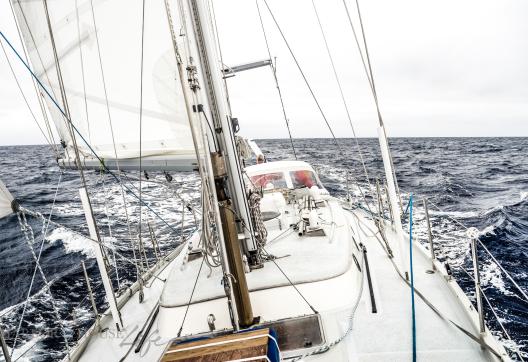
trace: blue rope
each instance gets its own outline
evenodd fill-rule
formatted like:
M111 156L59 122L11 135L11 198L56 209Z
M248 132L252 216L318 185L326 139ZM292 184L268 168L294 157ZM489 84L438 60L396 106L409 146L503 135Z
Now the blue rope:
M69 123L74 130L101 164L105 170L107 172L116 179L116 181L122 184L139 202L145 206L159 219L174 232L178 231L166 221L145 202L134 193L126 184L122 183L120 178L111 171L105 164L103 159L98 156L94 150L75 126L71 120L66 114L57 102L49 92L44 85L31 69L27 63L23 60L19 53L5 36L1 30L0 33L1 36L9 46L32 76L57 108Z
M413 266L413 248L412 237L413 215L413 196L411 192L409 203L408 206L410 212L409 221L410 248L410 272L411 294L412 316L412 328L413 358L413 362L416 362L417 358L416 341L416 326L415 303L414 281Z

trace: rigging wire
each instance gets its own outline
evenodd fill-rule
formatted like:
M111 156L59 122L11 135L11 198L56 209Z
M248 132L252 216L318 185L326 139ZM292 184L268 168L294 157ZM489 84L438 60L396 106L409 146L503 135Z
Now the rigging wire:
M50 146L52 150L58 158L58 151L53 146L50 139L46 135L43 130L38 121L24 93L17 76L8 57L8 56L2 41L0 44L11 72L14 79L22 97L33 119L41 133L46 141Z
M104 164L104 160L97 154L93 148L87 141L82 134L72 122L70 118L66 118L69 123L70 122L73 129L87 146L90 151L101 164L105 171L107 172L117 181L135 198L139 200L138 196L133 189L125 184L121 183L121 179ZM66 114L57 102L29 66L23 59L6 37L4 33L0 30L0 37L4 39L11 49L17 56L17 57L43 90L54 105L61 113L65 118ZM146 202L142 201L142 204L149 210L163 223L173 231L176 232L178 231L163 218Z
M307 305L315 314L319 314L319 313L315 308L306 298L292 281L278 264L275 260L277 258L276 257L270 254L265 248L266 247L262 247L262 250L265 252L266 256L266 260L268 260L272 261L277 268L286 279L288 282L294 289Z
M182 320L179 330L176 337L180 337L182 332L183 328L192 300L199 278L202 269L204 264L205 258L206 257L202 257L202 259L196 278L194 282L193 288L190 295L188 302L186 306L185 313Z
M48 4L47 0L43 0L44 11L45 13L47 26L54 60L54 64L56 69L56 73L60 91L60 93L64 110L64 114L66 118L70 119L71 115L68 102L61 69L52 26L51 18L49 13ZM75 134L73 130L71 122L68 124L68 131L70 135L74 150L75 155L75 159L78 166L79 173L83 187L86 188L86 181L83 169L81 166L79 151Z
M207 130L203 128L203 121L199 114L196 118L199 127L199 131L193 126L192 111L199 111L203 116L211 133L215 150L218 151L216 136L210 123L206 113L200 105L196 92L199 87L199 85L194 77L193 57L191 56L189 38L187 35L187 25L184 7L182 0L178 1L178 12L181 26L180 33L184 38L184 54L188 57L187 76L187 81L193 84L184 84L184 64L176 39L169 3L165 0L165 7L174 50L178 66L179 77L190 121L192 137L196 149L202 187L201 201L202 205L202 231L199 242L205 255L205 261L210 268L213 266L226 266L225 261L220 250L218 228L216 223L220 221L215 211L216 200L210 191L212 170L208 169L200 153L201 147L197 147L200 143L197 132L201 133L203 145L207 145L211 148L209 137L206 137ZM192 95L193 102L188 95L189 85L191 85ZM193 208L192 207L193 216L196 224L197 219ZM184 212L183 208L182 221L182 228L184 227L183 222ZM191 108L191 102L198 106ZM187 202L181 198L185 204ZM227 298L233 298L231 295ZM206 153L203 154L207 158Z
M488 351L502 360L502 356L483 340L478 336L476 336L466 329L445 315L432 304L419 290L415 288L415 292L418 297L440 318L448 322L472 340ZM399 268L396 264L393 258L389 258L390 261L398 275L406 285L410 286L410 282L401 272ZM359 216L352 212L350 213L357 219L358 223L362 223L380 243L381 246L383 241L380 241L378 235L366 224L364 220L360 219Z
M275 260L277 258L266 250L264 246L262 246L262 251L267 255L266 260L272 261L280 272L285 277L288 282L294 289L307 305L316 315L318 312L306 298L292 281L284 271L278 264ZM249 232L249 229L242 218L238 215L234 209L230 207L225 208L230 211L235 217L241 221L241 225Z
M496 320L503 332L507 339L513 344L513 348L508 348L518 355L521 361L524 361L517 345L512 339L500 319L495 309L486 295L484 291L480 285L479 288ZM477 238L477 242L481 245L495 263L506 275L522 295L524 292L511 276L502 266L491 253L479 238ZM447 214L443 216L466 230L468 229L468 227L456 219ZM473 276L461 265L457 265L473 282L474 280ZM428 199L428 203L434 207L439 211L444 213L447 213L435 204ZM528 302L528 297L523 301Z
M487 303L491 311L500 327L501 327L502 331L506 337L512 344L513 348L505 346L505 348L512 350L516 353L520 360L524 362L523 356L519 349L518 345L513 340L507 331L497 313L491 302L488 298L483 288L479 284L479 288ZM460 265L460 269L474 282L474 278L464 267Z
M336 82L347 118L354 137L359 157L362 165L366 180L370 191L372 187L366 166L361 148L359 144L358 138L356 134L355 128L353 124L352 119L345 97L344 93L335 64L333 58L320 17L314 0L312 0L313 9L316 16L319 27L332 68Z
M45 243L46 237L51 219L56 202L62 179L63 171L60 172L55 192L50 211L48 217L43 219L42 228L42 242L41 242L38 255L36 259L36 265L32 275L26 298L26 301L23 307L20 319L15 336L11 354L11 358L16 346L18 337L22 324L27 307L27 303L30 297L37 271L37 264L38 266L42 255L43 249Z
M515 280L511 275L500 263L489 250L479 237L477 240L479 244L483 247L485 251L490 257L493 261L506 276L512 283L519 292L524 298L524 301L528 302L528 295ZM428 203L441 212L445 214L444 216L464 229L468 231L469 227L460 221L453 217L447 214L447 212L443 210L436 204L429 200L428 199Z
M255 0L256 5L259 18L262 30L263 35L265 42L269 59L270 59L271 64L270 64L275 82L276 87L280 101L284 119L287 129L292 149L296 160L298 159L297 157L296 150L294 145L289 122L286 112L282 92L280 88L276 72L276 67L271 60L272 58L269 44L265 29L259 4L258 3L259 0Z
M297 67L311 95L326 125L332 136L334 143L341 153L344 154L342 149L326 116L306 76L292 49L274 15L274 14L268 4L267 0L264 0L264 4L265 4L277 28Z
M91 143L91 135L89 118L88 111L88 107L86 91L85 74L83 56L81 37L80 26L79 10L78 5L78 0L75 0L76 15L77 25L78 45L80 58L80 62L82 79L83 91L85 108L86 120L88 135L88 139Z
M144 45L145 23L145 0L142 0L142 12L141 35L141 45L140 68L140 90L139 113L139 200L140 198L139 207L139 232L138 239L139 237L140 248L144 250L142 240L142 202L141 204L142 196L142 180L141 176L142 172L142 133L143 111L143 82L144 60ZM146 259L147 267L148 267L148 261ZM140 253L140 259L142 256L141 251Z
M34 233L32 227L28 223L24 212L22 211L17 212L17 216L21 230L23 231L25 238L34 260L36 264L36 268L42 278L47 290L50 297L51 303L57 322L60 326L61 330L68 353L69 353L70 349L66 333L65 333L63 321L58 310L56 301L51 290L51 286L48 281L41 266L34 249L33 248L33 244L35 244L35 238ZM12 355L14 350L13 348L11 353ZM18 330L21 326L20 322Z
M358 48L365 72L368 79L375 104L378 117L379 126L384 128L384 124L381 113L376 89L374 79L367 43L362 17L359 4L359 0L356 0L356 6L361 28L361 33L365 50L365 55L364 55L358 39L356 31L347 5L345 0L343 0L343 3L351 29L353 33L356 44ZM389 156L396 189L400 204L400 208L403 209L397 177L391 152L389 150ZM387 144L387 149L390 149L386 135L384 131L384 140Z
M108 197L107 189L105 181L106 175L101 170L100 175L100 177L102 182L103 190L104 198L103 196L104 210L106 215L108 231L109 231L110 242L113 247L113 238L111 224L110 219L110 215L108 211L107 203ZM115 269L116 273L117 285L119 291L120 289L120 281L117 263L115 252L113 252L114 269Z
M223 60L223 56L221 47L220 42L220 37L217 24L215 10L214 1L208 1L209 5L211 14L212 24L212 29L214 29L216 40L217 47L220 59L220 64L221 62L223 68L225 65ZM230 114L231 114L231 109L230 98L228 89L227 85L227 81L225 77L223 77L224 88L225 90L228 109Z
M102 83L104 92L110 130L114 152L117 171L117 175L111 172L111 173L121 186L121 192L130 240L132 245L133 256L137 263L136 246L134 244L134 240L128 212L128 210L123 184L121 180L121 173L117 151L113 127L109 103L107 90L101 53L94 8L93 4L93 0L90 0L92 18L97 47L97 51L102 80ZM89 144L85 140L85 142L96 157L103 165L107 172L109 170L104 164L103 160L99 158ZM136 269L137 278L139 281L143 272L139 263L137 264ZM139 202L141 205L142 201L139 197ZM141 288L142 288L142 283L140 280ZM70 119L70 123L72 123Z
M346 0L342 0L345 10L349 24L351 28L360 57L362 62L366 77L367 77L371 91L373 95L375 102L376 108L378 115L379 124L383 126L383 123L377 100L377 95L372 77L371 78L372 70L370 63L370 59L367 66L366 54L365 56L364 54L359 41L355 27L353 23L349 9L347 3L346 5ZM367 37L363 36L364 44L366 44L366 38Z
M263 0L277 28L297 67L318 109L324 121L332 136L333 141L336 146L343 157L345 155L344 150L338 142L332 127L329 122L306 76L292 49L274 15L266 0ZM354 176L349 174L348 170L345 170L346 180L347 193L349 194L349 177L352 177L355 183L356 183L364 201L368 208L370 209L370 206L367 201L364 193Z
M32 78L32 82L37 98L46 127L50 141L53 144L55 153L59 156L59 151L50 125L48 116L46 112L46 109L42 95L39 91L36 81ZM22 47L26 61L29 59L28 52L26 48L18 21L15 13L14 6L14 2L9 1L11 12L16 25L18 35L20 43ZM21 14L22 14L30 35L30 37L34 44L34 39L30 29L25 19L25 15L22 8L22 5L18 2ZM42 65L42 60L39 52L37 47L35 45L35 49L40 60ZM45 72L47 78L47 70L43 67Z

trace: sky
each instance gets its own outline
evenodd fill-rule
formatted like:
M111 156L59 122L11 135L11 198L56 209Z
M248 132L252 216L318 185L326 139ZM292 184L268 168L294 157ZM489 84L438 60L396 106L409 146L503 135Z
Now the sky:
M397 137L514 136L528 136L528 21L528 2L521 0L361 0L360 5L381 109L389 136ZM312 0L267 0L310 84L333 131L339 137L351 137L352 133L315 15ZM377 120L374 104L356 45L341 0L314 0L328 41L356 133L360 137L376 137ZM233 113L240 121L243 135L254 138L284 138L288 136L271 69L266 67L241 73L227 80ZM330 133L263 1L259 1L272 56L276 60L278 80L282 91L293 137L331 137ZM246 0L214 0L218 29L224 64L231 66L268 58L255 2ZM44 143L44 139L26 106L13 79L4 55L0 51L0 145ZM15 25L7 0L0 2L0 30L20 49ZM11 56L16 73L39 121L39 114L32 84L27 74ZM357 29L359 25L354 1L346 0Z

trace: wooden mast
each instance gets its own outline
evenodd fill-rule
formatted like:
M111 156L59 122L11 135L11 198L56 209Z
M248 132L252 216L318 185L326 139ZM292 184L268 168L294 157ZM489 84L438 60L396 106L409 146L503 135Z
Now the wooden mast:
M189 0L190 7L192 12L194 31L200 55L200 61L203 73L210 109L204 111L213 113L213 121L219 150L211 155L215 185L215 190L218 202L226 253L229 270L233 279L232 287L236 306L238 325L243 328L251 326L255 323L247 284L242 256L243 248L255 249L252 225L241 168L236 147L230 114L222 78L223 74L218 60L216 44L207 1L197 0Z

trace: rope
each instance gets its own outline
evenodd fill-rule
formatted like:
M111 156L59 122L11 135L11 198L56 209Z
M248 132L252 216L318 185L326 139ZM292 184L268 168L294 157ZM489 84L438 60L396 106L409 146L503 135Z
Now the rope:
M335 65L333 58L319 15L316 5L314 0L312 0L313 9L317 19L319 27L331 65L334 75L336 83L340 93L342 103L347 116L348 122L352 131L360 159L369 189L372 189L372 187L364 159L355 130L349 110L346 101L342 87Z
M31 39L33 47L37 54L41 68L46 79L51 88L51 92L56 99L57 97L55 90L51 85L53 85L49 77L48 70L48 64L45 65L41 55L36 41L32 31L30 27L26 16L20 1L15 2L19 5L20 11L21 14ZM35 82L45 91L46 91L41 83L33 77L33 82ZM26 49L22 47L26 58L25 62L29 63L28 57ZM24 44L21 34L19 32L19 36L21 44ZM63 119L66 124L67 121L63 114ZM12 8L14 18L16 19L16 16L14 14L14 9ZM43 111L45 115L46 113L45 108ZM62 137L64 135L58 134Z
M490 346L483 340L479 337L474 335L463 327L458 324L451 319L439 311L419 290L415 288L414 290L416 295L418 295L423 302L439 317L444 320L449 322L456 328L482 347L487 350L491 353L496 356L502 361L503 359L501 355ZM401 272L395 262L393 258L389 258L389 259L398 275L406 285L410 286L410 283L407 279ZM358 217L355 213L351 213L358 221L358 222L363 224L372 234L381 243L377 234L373 232L365 222Z
M294 289L304 301L312 311L316 314L318 314L318 312L309 302L306 298L300 291L283 270L277 263L275 260L276 258L266 250L264 246L262 246L261 251L266 254L266 260L272 261L280 272L285 277L288 282ZM247 226L244 222L232 208L226 206L226 209L233 213L236 218L240 220L242 225L246 230L246 231L250 232Z
M52 49L59 87L64 110L64 116L69 120L71 115L70 112L66 92L63 80L62 75L59 58L57 50L48 7L48 3L47 0L43 0L43 4L50 41ZM75 134L72 127L72 123L70 121L67 125L69 134L73 145L75 157L75 161L77 164L79 173L83 187L86 188L86 181L83 169L81 166L79 151Z
M338 149L342 156L344 156L344 152L336 137L334 132L312 88L307 78L290 45L283 32L266 0L264 0L264 4L265 4L284 42L290 53L315 103L325 123L331 134L334 143ZM370 209L370 206L367 201L365 195L363 191L359 185L356 179L352 175L352 178L356 184L368 208ZM345 170L346 178L346 182L347 192L349 192L349 177L351 176L347 170Z
M140 68L140 90L139 113L139 180L139 197L140 201L139 206L139 232L138 236L139 240L139 246L143 253L147 267L148 268L148 263L144 249L143 245L142 236L142 206L141 202L142 198L142 180L141 176L142 172L142 134L143 112L143 81L144 59L144 45L145 23L145 0L143 0L142 3L141 38L141 45ZM140 259L142 257L140 249Z
M309 82L292 49L283 32L266 0L264 0L264 4L265 4L278 30L296 65L310 93L318 109L332 136L334 143L341 153L343 154L343 150L338 142L333 130L313 90Z
M333 341L317 348L314 350L301 356L294 358L292 362L300 361L307 357L311 356L325 352L331 348L335 346L344 340L350 333L353 329L354 325L353 323L356 312L363 293L364 277L364 266L365 262L364 253L361 253L361 274L360 287L354 303L350 314L348 318L349 323L348 327L344 333L339 337Z
M217 24L215 10L214 1L209 1L208 3L210 10L211 24L214 31L217 46L218 54L220 59L220 63L224 66L223 55L221 46L220 41L220 37ZM232 113L229 92L226 78L222 76L224 85L224 90L226 95L227 105L230 113Z
M88 138L91 143L91 136L89 119L88 112L88 107L86 91L85 76L83 57L80 27L78 0L75 0L76 15L77 25L78 45L80 58L81 73L82 77L83 90L85 109L87 129L88 131Z
M55 205L63 174L63 172L59 173L59 178L55 192L51 208L46 223L46 218L43 218L42 237L42 241L39 250L38 257L36 258L37 266L40 261L46 236ZM37 271L37 267L35 267L32 276L26 298L26 302L24 304L20 320L17 329L14 340L12 350L12 354L15 349L19 333L25 314L27 306L27 303L30 298Z
M528 296L526 293L513 278L502 266L492 254L480 239L481 238L477 238L478 243L481 245L494 262L501 270L507 277L522 295L525 299L526 300L523 301L528 302Z
M17 51L2 32L0 30L0 35L6 42L32 76L42 88L46 94L50 99L54 105L61 113L65 117L67 117L66 114L57 102L49 92L31 69L27 63L22 59L20 55ZM139 200L138 196L130 187L125 184L121 184L121 179L105 165L103 159L99 157L95 151L90 145L71 121L68 116L67 121L70 122L72 127L93 154L101 164L105 171L109 173L117 181L134 197ZM141 200L140 202L150 210L153 214L173 231L177 232L173 227L154 210L148 204Z
M318 314L318 312L310 303L297 287L291 280L283 270L277 263L275 260L275 256L271 255L263 246L262 251L266 254L267 258L265 259L272 261L280 272L281 272L288 282L294 289L304 301L312 311L316 314Z
M46 141L50 146L55 153L58 158L58 150L54 149L50 140L46 135L38 122L36 117L24 93L17 76L13 68L6 51L4 46L2 42L0 42L0 45L2 49L14 80L25 103L25 104L38 128Z
M205 258L202 258L202 261L199 268L198 273L195 280L188 303L187 302L185 313L177 335L177 337L180 337L182 332L183 328L188 312L197 284L201 271L202 270Z
M54 152L58 157L59 152L49 121L44 103L41 94L38 89L36 81L32 78L32 83L37 97L43 118L45 123L49 138L52 144ZM20 27L18 23L14 8L14 2L9 1L11 12L15 21L20 43L24 52L24 56L26 61L29 59L28 54L22 35ZM22 5L18 2L20 9L20 11L23 17L25 21L25 15L22 9ZM29 34L34 44L34 39L29 26L27 26ZM42 59L40 58L40 54L37 47L35 45L35 49L40 60L42 65ZM43 67L46 75L47 77L47 72L45 67Z
M17 216L20 227L24 234L26 241L31 252L34 260L36 264L35 270L39 269L38 270L48 291L51 300L51 304L58 324L60 325L62 334L68 352L68 354L70 350L66 334L64 328L63 320L60 316L59 312L56 305L56 301L51 290L51 286L48 281L42 269L40 264L39 259L35 253L32 245L35 244L35 239L33 231L31 227L27 222L25 215L22 211L18 211ZM14 343L11 354L11 358L15 348L16 339L19 333L21 327L22 319L17 329L16 335Z
M113 239L112 230L110 220L110 216L108 211L107 202L108 197L106 184L105 181L106 175L101 171L100 175L102 180L104 199L103 197L104 209L107 220L107 225L109 233L110 241L111 245L114 246ZM115 253L115 250L113 253L114 268L116 272L116 275L118 290L120 289L120 281Z
M514 279L511 275L500 263L489 250L479 237L477 239L478 243L482 246L485 251L490 257L492 260L506 276L512 283L519 292L524 298L524 302L528 302L528 295L518 283ZM443 210L436 204L429 200L428 199L428 203L441 212L445 213L444 217L455 223L463 228L463 229L467 230L470 228L457 219L447 214L447 212Z
M520 351L516 343L514 342L501 321L495 309L488 298L481 286L479 284L479 288L496 320L498 323L507 339L513 344L513 348L508 348L515 352L522 362L524 362L524 360ZM462 266L460 266L460 269L473 281L475 280L474 279L472 275Z
M56 227L62 228L71 232L76 235L93 242L98 244L104 249L113 251L117 256L129 263L133 265L136 265L135 261L131 260L118 252L115 246L106 244L105 242L92 239L66 226L51 220L48 220L50 224ZM46 218L41 213L24 208L21 207L21 209L24 213L42 220Z
M263 221L260 206L261 197L259 193L253 191L248 198L248 202L252 221L255 228L255 238L257 242L258 251L261 253L264 246L265 246L268 233Z
M121 186L121 191L129 235L132 246L133 256L136 263L136 276L138 281L143 272L140 268L140 266L137 261L137 257L134 242L133 244L134 239L132 235L132 227L131 229L125 194L121 180L121 172L117 152L109 103L102 59L95 15L93 4L93 0L90 0L90 3L95 36L96 40L98 57L102 80L106 106L112 141L118 174L117 176L109 170L101 159L97 155L83 137L83 140L103 166L118 182ZM139 198L140 205L142 201L141 198ZM140 281L140 288L142 288L142 284ZM132 193L137 199L137 196ZM72 125L74 124L69 120ZM124 186L129 190L128 187Z
M409 219L409 235L410 265L410 283L411 295L412 317L412 338L413 358L413 362L416 362L417 358L416 333L416 324L415 301L414 276L413 267L413 245L412 241L413 221L413 196L411 193L409 203L410 216Z
M293 141L288 118L286 112L283 98L282 93L280 88L276 71L276 66L271 61L271 67L275 82L276 87L280 101L284 119L287 129L292 149L296 160L298 160L295 147ZM258 2L260 0L255 0L256 5L259 18L262 30L263 35L265 42L269 59L272 59L270 48L263 21L260 9Z
M345 0L343 2L351 28L353 32L354 36L363 64L371 89L375 104L380 127L384 127L384 124L381 113L376 89L374 79L370 57L363 23L362 16L360 11L359 0L356 0L356 6L361 28L361 32L365 50L366 64L365 63L365 59L362 52L352 20ZM400 203L400 208L402 208L401 201L401 194L400 192L394 165L391 153L389 151L389 156L396 189ZM387 144L387 149L391 149L389 147L388 140L385 133L384 140ZM368 64L368 70L366 69Z

